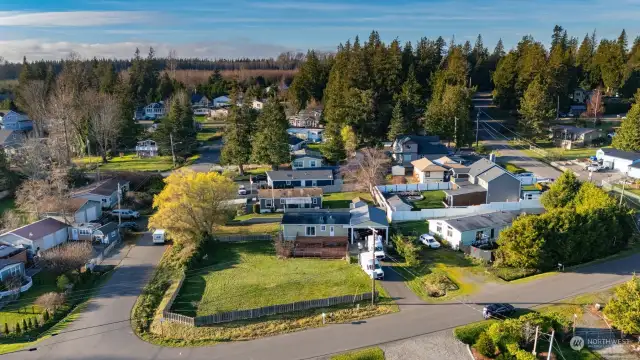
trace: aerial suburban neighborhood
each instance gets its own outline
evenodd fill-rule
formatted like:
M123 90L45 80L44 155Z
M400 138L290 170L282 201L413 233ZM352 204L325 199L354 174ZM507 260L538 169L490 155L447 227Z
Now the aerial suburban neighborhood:
M481 360L640 359L640 182L640 39L631 21L640 6L630 1L626 14L609 15L609 5L590 1L573 8L560 1L557 14L541 13L542 4L522 4L516 13L507 3L463 6L369 2L198 4L199 9L159 0L150 19L139 3L0 5L0 28L9 40L0 42L0 359L190 359ZM381 33L352 25L388 20ZM508 32L485 19L512 19ZM566 29L558 24L569 11L576 16ZM160 28L157 20L176 20L173 27ZM184 27L183 23L212 26L209 30ZM64 29L87 30L73 36Z

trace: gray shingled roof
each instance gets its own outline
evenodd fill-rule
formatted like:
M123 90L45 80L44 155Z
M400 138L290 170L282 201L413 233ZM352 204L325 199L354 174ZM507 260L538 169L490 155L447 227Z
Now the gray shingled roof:
M381 227L389 227L385 212L381 209L371 206L362 206L350 210L351 217L350 221L350 225Z
M303 211L288 210L288 212L284 213L281 224L298 225L318 225L337 224L348 225L350 222L350 214L348 210L338 210L316 209L306 209Z
M321 153L316 151L311 150L304 148L306 149L297 150L293 152L293 158L298 158L307 157L321 159L323 158Z
M495 179L504 174L506 174L506 171L501 168L496 166L490 169L483 173L479 176L479 179L483 179L484 181L489 182Z
M32 240L36 240L41 238L47 235L52 234L56 232L61 229L69 227L68 225L53 218L46 218L41 220L11 231L14 234L26 239Z
M601 131L599 129L587 128L582 128L573 126L565 125L558 125L551 128L555 131L557 130L561 130L566 133L570 133L576 135L574 136L579 136L583 134L585 134L596 131L599 132Z
M518 212L495 212L493 213L484 214L445 220L451 227L461 232L492 227L510 225L519 214Z
M475 177L481 174L495 166L497 165L487 159L483 158L473 163L469 168L469 175Z
M304 140L292 135L289 135L289 139L288 141L289 145L296 145L304 141Z
M283 170L279 171L267 171L266 173L269 178L273 181L284 181L307 180L334 180L333 171L329 170Z
M110 222L97 229L98 230L102 232L103 234L107 234L113 231L118 229L118 224L115 222Z

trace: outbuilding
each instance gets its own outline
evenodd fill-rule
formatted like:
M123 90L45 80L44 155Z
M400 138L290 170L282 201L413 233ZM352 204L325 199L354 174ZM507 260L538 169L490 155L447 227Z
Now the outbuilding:
M630 166L636 162L640 161L640 153L634 152L624 151L616 149L610 148L602 148L596 151L596 158L601 161L603 165L607 168L617 170L621 172L627 174L630 170Z
M451 248L458 249L463 245L470 245L475 241L485 237L492 240L496 239L501 231L512 223L519 213L515 212L501 211L503 212L497 212L471 216L449 219L429 220L429 233L438 235L451 244Z
M0 241L15 246L21 245L33 254L37 254L42 251L44 251L66 242L68 238L68 225L53 218L46 218L30 224L0 235Z

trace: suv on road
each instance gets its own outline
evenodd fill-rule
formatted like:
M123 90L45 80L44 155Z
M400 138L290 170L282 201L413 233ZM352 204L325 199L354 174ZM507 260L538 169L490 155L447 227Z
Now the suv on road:
M140 217L140 213L138 211L134 211L129 209L116 209L111 212L112 217L116 218L120 217L122 219L137 219Z

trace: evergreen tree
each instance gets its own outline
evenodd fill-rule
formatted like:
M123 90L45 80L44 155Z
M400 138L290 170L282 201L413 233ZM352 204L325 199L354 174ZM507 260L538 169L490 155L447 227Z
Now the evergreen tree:
M500 38L497 43L491 56L499 59L505 56L506 54L504 48L503 42L501 38Z
M434 96L429 104L425 113L425 129L429 134L438 135L442 138L456 143L456 147L459 148L472 142L472 133L473 125L470 119L471 98L472 90L460 85L445 85L443 94L439 96Z
M470 58L471 74L471 83L476 86L480 90L487 90L491 88L490 70L491 72L488 50L484 46L482 36L479 34L477 38Z
M15 333L19 335L22 333L22 328L21 330L20 324L21 323L17 322L14 328Z
M573 202L574 199L580 188L580 184L574 172L569 171L561 174L561 176L553 183L548 191L544 193L541 198L541 202L547 211L558 208L562 208L566 207Z
M413 66L410 66L406 81L402 85L401 91L396 97L396 107L399 103L402 108L403 117L406 119L405 126L407 133L412 133L418 130L420 126L419 122L424 109L424 102L422 98L423 92L416 78ZM391 122L393 122L393 113L392 118Z
M321 149L323 155L329 162L334 163L338 163L346 158L346 154L345 147L341 133L341 128L339 128L337 124L329 124L325 130L325 136L326 140L324 145Z
M220 159L222 164L238 166L240 175L244 175L244 167L249 161L251 153L251 132L253 124L249 115L244 106L242 107L235 105L235 101L232 96L233 103L226 121L226 126L223 138L223 145Z
M537 76L527 89L521 102L519 111L522 116L519 122L520 131L533 139L545 133L548 127L550 120L554 118L554 106L553 102L549 96L547 87L543 82L541 76Z
M618 42L603 39L598 46L594 59L595 63L598 67L604 84L607 88L607 92L611 92L620 89L623 84L625 68L625 61Z
M35 327L36 329L40 327L39 321L37 317L37 316L33 318L34 329Z
M269 99L262 110L257 119L257 130L253 138L252 144L253 146L251 158L252 162L258 164L266 164L271 165L275 170L279 164L290 162L289 145L288 141L289 137L287 132L288 124L284 108L276 99Z
M518 59L516 52L511 51L498 62L497 68L492 77L494 84L493 98L495 103L502 109L512 109L516 108L518 100L516 96L515 85L516 87Z
M50 317L49 313L47 309L45 309L43 313L43 321L45 324L48 320L49 322Z
M5 321L4 326L4 333L5 335L9 335L10 331L7 323Z
M596 47L593 42L595 38L595 31L592 37L586 34L578 50L576 58L576 63L578 75L578 81L580 86L585 89L591 89L598 85L599 79L599 73L594 65L594 56Z
M176 156L185 156L194 151L197 145L196 138L196 133L190 99L186 92L179 92L173 96L170 102L169 112L167 116L163 118L153 136L158 145L159 149L165 154L172 154L171 141L173 141L173 151Z
M613 139L612 146L617 149L625 151L640 151L640 90L635 94L636 101L627 114L627 118L622 121L620 128L616 131L616 135Z
M341 130L341 136L345 149L345 153L349 156L354 154L357 148L358 142L357 137L352 127L348 126L344 126Z
M391 121L389 128L388 135L388 141L394 141L399 135L408 134L410 133L410 127L406 118L404 114L403 108L400 102L397 102L394 108Z
M547 60L546 51L541 43L535 41L532 37L527 36L520 41L517 48L518 60L518 73L515 87L517 99L521 99L528 87L533 81L536 76L541 73L547 68L546 64Z
M402 72L403 76L401 80L406 81L408 75L410 70L410 68L414 67L414 78L415 76L415 69L414 64L415 60L414 57L413 48L411 42L406 42L403 49L402 54Z
M118 84L118 75L115 68L113 62L109 61L104 61L99 63L96 69L96 74L98 82L98 87L100 92L112 94L116 92Z
M29 318L27 324L29 330L33 329L33 323L31 318Z
M28 330L27 323L25 319L23 317L22 322L22 330L25 332L29 331Z
M166 72L161 76L157 90L157 94L156 98L160 100L167 100L174 92L174 82L169 76L167 72Z

